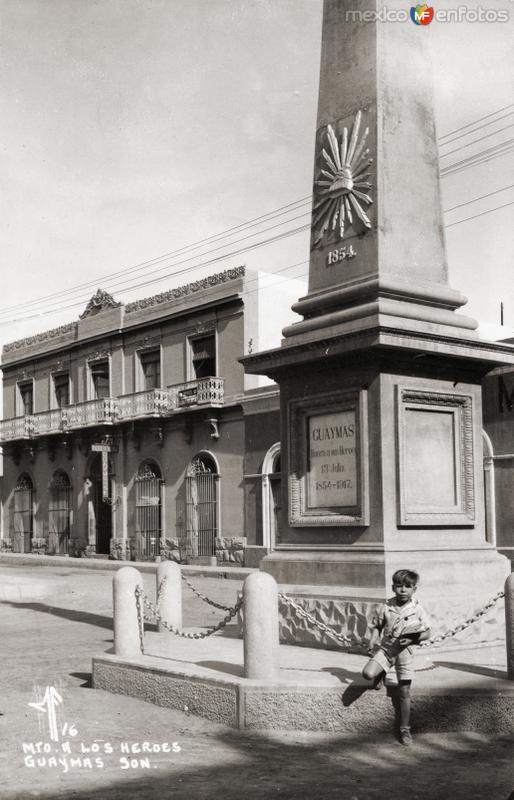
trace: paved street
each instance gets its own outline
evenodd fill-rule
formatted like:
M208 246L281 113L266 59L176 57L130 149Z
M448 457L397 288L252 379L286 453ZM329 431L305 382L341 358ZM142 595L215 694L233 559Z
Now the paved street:
M507 800L513 788L512 745L507 739L496 739L480 734L419 734L412 749L402 748L392 737L376 738L304 733L246 733L122 696L115 696L90 688L91 657L112 647L111 610L112 572L49 567L18 567L1 564L0 585L11 586L16 578L29 587L31 580L46 584L47 597L1 602L1 634L0 779L2 799L45 798L111 800L128 797L143 800L218 798L232 800L276 797L351 800L387 800L401 796L409 800L484 800ZM239 581L197 577L190 580L210 597L227 605L234 603ZM210 608L185 589L185 626L211 626L221 612ZM48 727L48 702L39 710L27 704L42 701L45 687L54 686L58 694L55 718L58 741L51 740ZM154 575L143 576L147 593L154 591Z

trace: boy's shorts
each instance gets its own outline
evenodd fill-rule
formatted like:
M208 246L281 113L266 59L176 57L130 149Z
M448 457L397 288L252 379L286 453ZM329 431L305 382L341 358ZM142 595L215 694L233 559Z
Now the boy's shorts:
M379 649L372 657L372 660L376 661L386 673L395 666L398 681L412 681L414 676L413 665L413 648L407 647L400 650L397 655L387 654L383 649Z

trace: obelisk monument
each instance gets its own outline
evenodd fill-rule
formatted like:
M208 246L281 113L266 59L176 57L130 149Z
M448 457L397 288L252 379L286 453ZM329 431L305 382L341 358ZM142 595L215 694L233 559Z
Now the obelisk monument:
M383 23L384 0L325 0L314 174L309 292L292 307L304 318L285 329L281 348L244 358L247 372L267 374L279 383L281 392L283 521L280 542L260 566L294 591L318 603L321 615L329 617L338 603L361 603L357 617L369 601L388 596L392 573L399 567L415 568L421 575L420 594L439 627L475 609L501 589L510 565L487 539L484 518L482 444L481 377L496 365L514 361L512 348L479 340L475 321L457 312L467 298L449 287L440 192L438 156L426 30L409 22Z

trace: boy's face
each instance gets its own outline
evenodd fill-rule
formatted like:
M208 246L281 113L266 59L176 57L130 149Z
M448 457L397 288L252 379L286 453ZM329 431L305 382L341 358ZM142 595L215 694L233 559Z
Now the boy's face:
M404 583L393 583L393 591L396 597L396 600L399 605L402 605L408 602L412 597L417 587L415 586L409 586Z

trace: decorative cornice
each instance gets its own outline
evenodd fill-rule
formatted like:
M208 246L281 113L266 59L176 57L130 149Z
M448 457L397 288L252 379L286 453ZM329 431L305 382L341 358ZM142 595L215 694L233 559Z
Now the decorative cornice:
M137 341L133 343L135 350L142 350L159 347L161 343L161 338L159 334L155 336L147 336L142 339Z
M109 359L111 356L111 350L98 350L91 353L87 354L86 359L85 359L87 363L95 361Z
M125 313L131 313L137 311L184 297L210 287L219 285L244 276L245 274L245 266L238 266L213 275L209 276L179 287L174 288L150 297L128 303L125 308Z
M121 306L121 302L117 302L109 293L99 288L89 301L83 313L79 317L80 320L92 316L94 316L106 310L113 308L117 308Z
M156 295L129 303L125 307L125 312L130 313L161 304L190 295L207 288L223 284L242 277L246 274L244 265L228 269L224 271ZM77 330L78 323L74 321L49 330L4 344L2 352L6 354L21 350L50 341L55 338ZM109 308L117 308L124 304L115 301L108 293L99 289L89 302L80 319L86 318Z
M3 353L8 353L17 350L26 348L39 343L45 342L51 339L70 332L76 328L77 324L76 322L71 322L47 331L7 343L3 347Z

